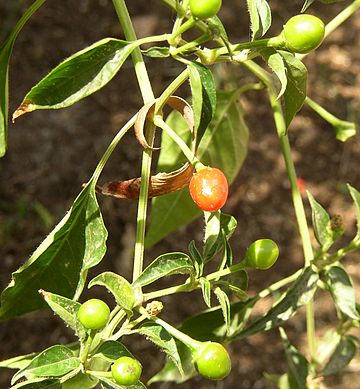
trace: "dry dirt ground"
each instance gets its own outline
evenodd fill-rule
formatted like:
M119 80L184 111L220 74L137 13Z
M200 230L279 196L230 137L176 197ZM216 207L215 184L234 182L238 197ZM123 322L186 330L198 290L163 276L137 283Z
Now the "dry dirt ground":
M127 62L114 81L99 92L68 109L37 112L19 119L9 130L9 152L0 162L0 288L4 288L10 280L10 274L21 265L71 205L83 182L88 179L102 153L120 126L140 108L141 100L131 64ZM302 255L285 170L270 111L263 93L248 93L243 101L250 130L250 141L248 157L236 181L231 187L230 198L225 211L233 214L240 223L232 243L236 259L255 238L268 237L278 242L282 256L272 271L250 273L250 294L294 271L302 265ZM47 2L22 31L16 43L10 69L10 105L12 112L30 88L52 68L69 55L104 37L110 36L123 37L110 0L64 0L60 2ZM343 215L347 231L345 241L353 236L355 229L354 210L349 196L344 189L346 182L360 189L360 141L358 135L344 144L336 140L332 128L305 106L291 127L290 138L298 173L304 180L307 188L331 213ZM309 71L309 95L340 117L359 122L360 90L360 12L332 34L317 52L308 56L305 61ZM185 389L196 388L260 389L273 387L263 379L263 372L282 373L286 368L277 330L273 330L230 345L234 371L223 383L214 383L196 378L180 386ZM0 323L0 359L40 350L58 342L66 343L72 340L72 335L53 314L42 312ZM95 271L113 270L130 278L131 266L129 250L134 240L136 204L101 198L100 204L109 233L107 257ZM142 36L168 31L174 15L158 1L128 1L137 33ZM138 176L141 149L134 137L128 136L112 157L102 179L128 178ZM244 0L224 0L224 6L220 15L232 40L245 40L249 33L248 19ZM146 254L148 260L165 251L183 250L194 236L201 240L202 224L200 220L170 236ZM205 306L192 295L182 295L174 299L165 299L165 316L175 324ZM162 67L159 61L154 60L147 63L156 95L180 72L181 66L173 60ZM142 359L146 380L161 366L163 359L152 345L137 338L129 347ZM321 335L336 321L336 314L326 293L318 293L316 307L317 329ZM10 25L19 17L27 2L0 0L0 38L4 37ZM356 359L342 376L329 379L326 383L332 389L357 389L360 381L360 360ZM274 24L271 32L279 32L282 23L301 9L302 1L285 2L272 0ZM305 351L305 315L301 312L285 326L292 342ZM345 263L359 292L360 288L359 254L346 258ZM216 71L226 76L226 82L246 79L249 75L239 66ZM311 10L329 21L344 4L328 7L318 4ZM3 368L0 372L0 388L8 388L10 376ZM153 388L176 388L176 384L154 384ZM259 313L268 307L267 302L259 307Z

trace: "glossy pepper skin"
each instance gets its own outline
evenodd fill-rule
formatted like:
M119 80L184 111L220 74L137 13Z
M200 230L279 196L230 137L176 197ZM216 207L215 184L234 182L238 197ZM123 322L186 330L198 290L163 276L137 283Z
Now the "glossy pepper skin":
M110 314L110 309L106 303L101 300L97 299L90 299L82 304L78 312L78 318L81 324L86 328L94 330L98 330L104 328L108 321Z
M139 381L142 371L142 367L139 361L131 357L123 356L116 360L112 366L111 371L113 377L118 384L124 386L135 385Z
M189 2L190 10L192 14L193 17L196 18L203 20L214 16L218 13L222 5L222 0L190 0Z
M216 168L205 167L194 175L191 179L189 186L191 196L196 205L200 208L205 211L213 212L219 210L226 202L228 195L228 183L226 178L222 171Z
M279 249L277 245L273 240L269 239L261 239L254 242L247 248L246 253L246 262L247 266L258 269L262 270L266 270L273 266L277 260L279 255Z
M195 356L194 361L195 366L199 374L206 378L213 380L219 380L223 379L228 376L231 370L231 361L229 355L227 351L221 344L214 342L206 342L202 348L198 352Z
M285 42L286 49L294 53L301 53L303 54L308 53L317 48L322 42L325 36L325 25L322 20L315 16L307 14L301 14L290 18L284 26L282 33L282 36Z

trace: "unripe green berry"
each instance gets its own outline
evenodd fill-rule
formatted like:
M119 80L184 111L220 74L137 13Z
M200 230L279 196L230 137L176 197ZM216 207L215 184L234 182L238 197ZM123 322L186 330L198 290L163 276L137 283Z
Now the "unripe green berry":
M194 356L194 363L197 370L199 374L206 378L213 380L220 380L226 377L230 373L231 369L231 361L229 355L227 351L221 344L214 342L205 342L202 347L200 347Z
M81 324L86 328L94 330L98 330L104 328L107 323L109 319L110 313L110 309L106 303L101 300L97 299L90 299L81 305L78 312L78 318Z
M317 48L323 40L325 36L325 25L322 20L312 15L304 14L300 14L289 19L285 25L281 34L285 42L286 49L295 53L307 53Z
M190 10L192 14L193 17L196 18L203 20L214 16L218 13L220 9L222 4L222 0L190 0L189 2Z
M139 381L142 371L142 367L139 361L131 357L124 356L117 359L113 364L111 368L111 372L113 377L117 383L117 384L125 386L134 385Z
M252 243L246 250L245 263L248 267L265 270L271 267L276 261L279 255L279 251L278 247L276 243L270 239L261 239Z

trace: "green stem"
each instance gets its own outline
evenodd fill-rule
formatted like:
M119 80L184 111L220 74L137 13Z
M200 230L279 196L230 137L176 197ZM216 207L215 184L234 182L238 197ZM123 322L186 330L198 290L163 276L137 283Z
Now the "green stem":
M161 326L173 336L177 339L181 341L183 343L193 351L197 351L202 344L202 342L197 341L192 338L184 333L180 331L168 323L158 317L154 316L148 316L148 319L152 321ZM140 313L144 314L147 312L146 311L142 306L139 310Z
M290 182L292 198L298 226L303 248L305 266L309 266L314 256L311 244L311 240L304 207L297 183L297 177L294 163L292 157L290 143L288 138L286 125L280 101L277 97L273 84L266 71L252 61L249 61L243 64L267 85L270 103L273 110L274 119L287 172L288 177ZM314 300L310 300L306 307L307 334L309 353L312 360L315 360L316 352L315 327Z
M342 258L351 252L358 250L360 247L360 243L355 241L352 241L349 245L343 248L341 248L335 253L331 255L325 259L319 258L314 261L316 267L320 270L337 262Z
M189 72L188 68L187 68L175 78L168 86L163 92L160 97L156 100L155 108L154 113L155 111L155 114L161 113L160 112L165 105L168 100L175 92L189 77Z
M152 157L152 149L150 148L143 151L141 174L141 183L138 206L137 221L136 238L133 269L133 281L141 274L143 268L144 254L144 246L147 211L149 185ZM150 102L154 100L154 95L144 61L139 46L132 53L132 57L136 74L140 88L144 103ZM135 32L124 0L112 0L125 36L128 41L136 41L137 37ZM155 131L155 126L151 123L146 125L145 130L145 136L150 146L153 146Z
M196 21L194 18L190 17L187 21L180 26L172 35L169 40L169 44L172 46L176 46L177 44L177 38L179 37L185 32L196 25Z
M106 327L102 335L103 339L107 339L112 335L116 328L126 315L126 314L123 310L119 310L114 316Z
M210 38L210 36L206 33L202 35L194 40L183 45L178 48L171 51L171 55L174 56L178 55L197 47L198 46L203 43L207 42Z
M180 148L190 163L194 165L198 162L199 162L195 157L194 153L192 151L178 134L168 125L163 120L160 116L155 116L154 119L154 124L158 127L164 130L171 138Z
M108 147L103 155L96 168L94 172L91 180L93 185L95 186L98 180L100 175L104 168L109 158L119 142L126 133L134 124L135 123L137 114L136 114L121 128Z
M311 108L321 117L332 125L336 125L339 120L338 118L329 112L309 97L306 97L305 102Z
M85 344L83 348L80 353L80 360L83 365L85 365L87 361L88 353L89 355L90 348L92 345L93 339L95 334L96 334L92 329L89 334Z

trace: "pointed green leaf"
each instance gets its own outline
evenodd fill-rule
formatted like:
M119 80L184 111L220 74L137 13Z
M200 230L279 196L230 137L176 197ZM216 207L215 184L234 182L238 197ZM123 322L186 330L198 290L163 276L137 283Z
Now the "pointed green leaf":
M211 212L204 212L205 219L205 223L204 246L204 251L203 255L204 255L205 262L213 257L217 248L213 246L218 242L219 235L221 232L221 223L220 225L221 211Z
M146 389L146 386L142 383L140 381L137 383L133 385L124 386L116 383L115 380L108 378L103 377L99 377L100 383L101 381L102 388L107 389Z
M305 2L302 8L301 12L305 12L308 8L309 6L315 2L315 0L305 0Z
M15 41L20 31L32 15L43 5L46 0L36 0L26 11L16 25L10 35L2 45L0 45L0 157L4 156L6 150L8 121L9 87L9 63Z
M225 174L230 183L234 180L240 169L246 156L249 133L244 121L242 108L237 100L238 92L217 92L217 109L213 120L204 135L198 149L197 156L204 164L220 168ZM183 225L187 224L203 213L193 202L189 195L188 187L171 194L155 198L152 200L151 221L146 240L146 245L151 246L168 234ZM177 145L163 131L161 150L158 165L158 171L166 171L181 166L185 160ZM179 114L173 112L166 121L190 145L190 137L188 127Z
M199 280L199 281L201 288L204 301L206 305L210 308L211 308L211 285L210 281L205 278L206 277L201 277Z
M92 389L96 387L99 381L99 380L92 377L84 373L78 373L78 374L66 381L61 384L61 389L73 389L77 388L86 389Z
M194 114L195 126L196 145L199 144L207 128L214 116L216 108L216 90L215 81L211 72L207 67L197 62L190 62L188 66L190 75L190 83L192 95L192 106Z
M235 339L241 339L259 332L268 330L277 327L293 316L297 312L298 308L307 303L313 296L316 290L319 276L311 267L306 267L296 281L288 290L279 301L275 303L271 309L262 317L256 320L246 328L235 336Z
M247 0L247 3L250 16L251 30L251 34L252 40L260 39L267 31L271 25L272 19L270 6L266 0Z
M41 352L31 361L29 365L13 376L12 383L13 383L25 376L30 378L39 377L60 377L77 368L81 365L79 358L75 357L72 350L62 345L55 345Z
M164 381L167 382L175 382L179 384L184 382L198 374L197 373L194 364L192 360L192 355L190 350L182 343L178 341L176 342L184 373L181 375L175 363L169 358L167 359L163 368L148 381L149 386L150 385L156 382Z
M237 221L233 216L220 212L220 223L218 223L218 213L212 213L216 216L210 216L211 225L206 225L205 235L205 239L204 256L205 262L213 258L222 248L226 248L226 244L234 232L237 226ZM231 255L231 252L226 253Z
M54 380L51 380L45 377L40 377L42 378L36 378L21 382L10 388L11 389L63 389L61 385L58 381Z
M5 319L43 308L47 306L38 293L39 288L67 297L78 297L84 285L88 269L99 263L105 254L107 234L98 205L95 194L94 186L91 181L80 193L70 210L40 245L25 264L12 274L13 278L9 286L2 292L1 297L0 319ZM26 299L26 304L22 303Z
M230 303L230 321L229 328L230 326L229 336L227 336L227 328L225 324L221 306L214 307L201 312L185 320L181 325L179 329L193 338L200 341L213 341L222 342L228 339L232 339L238 333L242 330L246 323L255 304L259 299L259 297L255 297L243 302ZM203 326L205 322L207 326Z
M288 127L296 114L301 108L304 102L306 97L307 81L307 70L304 64L294 55L288 52L284 51L280 51L285 63L287 75L287 84L286 89L284 95L285 115L286 127Z
M95 355L94 353L94 357L97 357L102 359L108 362L112 362L123 356L126 356L133 357L133 356L129 351L123 344L118 341L108 340L101 344L101 345L97 350Z
M131 311L135 303L135 294L133 289L129 282L123 277L119 275L112 272L104 272L92 279L89 284L88 288L98 285L106 287L113 295L118 305L122 308L127 311Z
M244 270L237 272L221 278L221 280L217 281L216 284L221 286L227 293L233 292L240 300L245 301L249 299L249 297L246 291L248 284L248 279L247 272Z
M85 328L82 326L77 317L78 311L81 305L81 304L77 302L62 296L54 294L49 292L41 291L41 293L47 303L50 307L69 327L73 329L80 340L84 340L87 332Z
M0 362L0 368L18 369L22 369L28 365L31 361L38 353L25 354L27 355L17 356Z
M329 329L324 335L321 340L317 342L317 358L316 358L318 365L324 365L329 359L334 352L341 339L341 334L339 334L339 332L334 329Z
M228 335L230 334L231 310L230 303L229 299L227 295L220 287L216 287L214 291L215 294L220 304L226 328L226 334Z
M296 384L292 387L295 389L305 389L307 388L306 384L309 371L309 364L305 357L290 343L284 330L281 328L279 328L283 344L285 351L288 369L288 376L291 377L291 381Z
M348 336L344 336L338 344L335 350L322 372L323 375L328 375L337 373L347 366L356 355L358 347L352 337Z
M331 246L334 241L333 236L333 232L331 228L330 218L328 214L324 208L315 200L311 193L307 191L308 196L312 211L312 222L315 236L317 240L321 246L323 251L326 252Z
M360 242L360 192L355 189L355 188L348 184L348 189L352 197L355 204L356 211L357 227L357 234L354 240L356 240Z
M184 373L180 357L175 340L163 327L154 323L149 322L144 324L138 329L135 331L145 336L149 340L155 344L170 357L174 363L182 376Z
M192 260L196 271L196 278L201 277L203 273L204 264L204 260L197 248L195 242L196 241L191 241L188 248Z
M92 94L106 85L115 75L119 70L127 58L139 43L135 41L131 43L113 38L105 38L66 59L54 69L36 85L32 88L14 114L14 118L26 113L39 109L58 109L67 107Z
M133 283L133 288L138 288L150 284L155 281L163 277L175 274L191 274L195 272L194 267L192 261L188 255L184 253L178 252L173 252L162 255L156 258L142 273Z
M340 311L349 317L358 320L360 316L356 308L356 300L355 291L351 279L345 270L339 266L332 266L325 272L326 282L329 288L336 305Z
M272 48L266 48L259 50L259 52L266 62L271 69L277 77L279 79L281 87L278 93L278 98L280 98L285 92L287 85L287 70L282 55Z

